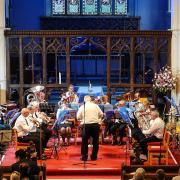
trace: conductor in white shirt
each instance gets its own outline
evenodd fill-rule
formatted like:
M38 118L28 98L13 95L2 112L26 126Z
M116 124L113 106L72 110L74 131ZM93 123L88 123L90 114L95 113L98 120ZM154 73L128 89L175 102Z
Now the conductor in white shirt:
M101 110L98 105L94 104L91 100L91 97L87 95L87 96L84 97L84 105L82 105L79 109L77 113L77 119L81 121L82 129L82 135L81 154L81 160L86 161L87 161L88 157L88 140L91 136L92 137L92 141L93 147L91 156L91 160L97 160L97 156L99 148L99 132L100 128L101 120L103 116L103 112Z
M162 141L164 132L165 124L163 120L159 117L159 115L158 111L155 110L151 112L151 116L150 127L148 130L143 130L143 134L147 136L147 138L146 138L141 141L140 140L140 145L142 148L143 154L147 155L147 143L152 142L158 142Z

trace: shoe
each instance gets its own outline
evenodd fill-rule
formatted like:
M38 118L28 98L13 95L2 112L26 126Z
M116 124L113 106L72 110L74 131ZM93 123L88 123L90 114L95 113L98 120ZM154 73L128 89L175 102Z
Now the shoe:
M95 157L91 155L91 160L93 161L97 160L97 157Z
M83 157L81 157L80 160L83 161L87 161L87 158Z
M113 144L111 145L117 145L119 143L117 141L113 141Z

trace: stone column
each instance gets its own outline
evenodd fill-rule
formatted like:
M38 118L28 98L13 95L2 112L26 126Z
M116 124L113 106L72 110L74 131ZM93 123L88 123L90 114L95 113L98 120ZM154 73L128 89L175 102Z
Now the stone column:
M5 24L5 0L0 0L0 104L2 104L6 103L6 51L5 38L4 34Z
M176 88L172 93L172 95L175 99L178 106L180 105L180 0L171 0L171 24L172 36L171 55L172 69L174 74L177 78L177 84Z

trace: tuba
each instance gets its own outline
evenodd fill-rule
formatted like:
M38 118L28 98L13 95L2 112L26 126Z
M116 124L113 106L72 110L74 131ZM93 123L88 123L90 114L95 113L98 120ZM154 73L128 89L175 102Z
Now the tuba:
M28 96L27 94L26 100L28 104L33 101L38 101L39 103L40 99L40 93L43 89L44 91L44 86L39 85L34 87L33 87L27 90Z
M30 102L35 101L36 101L36 98L35 94L31 93L29 93L26 98L28 104L30 104Z

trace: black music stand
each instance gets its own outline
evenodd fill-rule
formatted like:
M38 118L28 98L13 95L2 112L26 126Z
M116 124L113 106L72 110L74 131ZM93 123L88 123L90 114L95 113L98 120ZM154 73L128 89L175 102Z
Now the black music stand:
M60 143L59 132L58 133L59 129L55 128L57 129L54 129L57 125L58 123L57 119L52 128L52 130L53 128L56 133L56 134L53 135L54 141L52 147L52 151L50 156L52 156L53 155L55 159L59 160L57 159L59 159L59 155L58 154L60 150L61 149L65 151L65 153L67 153L66 150L66 148ZM58 139L58 143L56 140L56 135Z
M76 163L72 165L83 165L84 169L85 169L87 164L96 165L95 163L91 163L87 162L84 158L83 163ZM86 137L85 128L86 124L85 126L85 101L84 104L84 119L83 124L83 128L82 132L83 130L82 135L84 135L84 139Z
M12 141L12 130L0 130L0 144L5 143L13 142ZM0 155L4 154L2 152L4 151L0 152ZM2 162L1 163L2 165Z
M53 139L54 137L54 141L52 147L52 151L50 156L52 156L53 155L55 159L59 160L57 159L59 159L59 154L58 154L61 149L64 150L65 154L66 152L67 154L66 149L60 142L59 138L59 134L60 133L56 132L58 137L58 143L56 140L56 136L54 135Z

